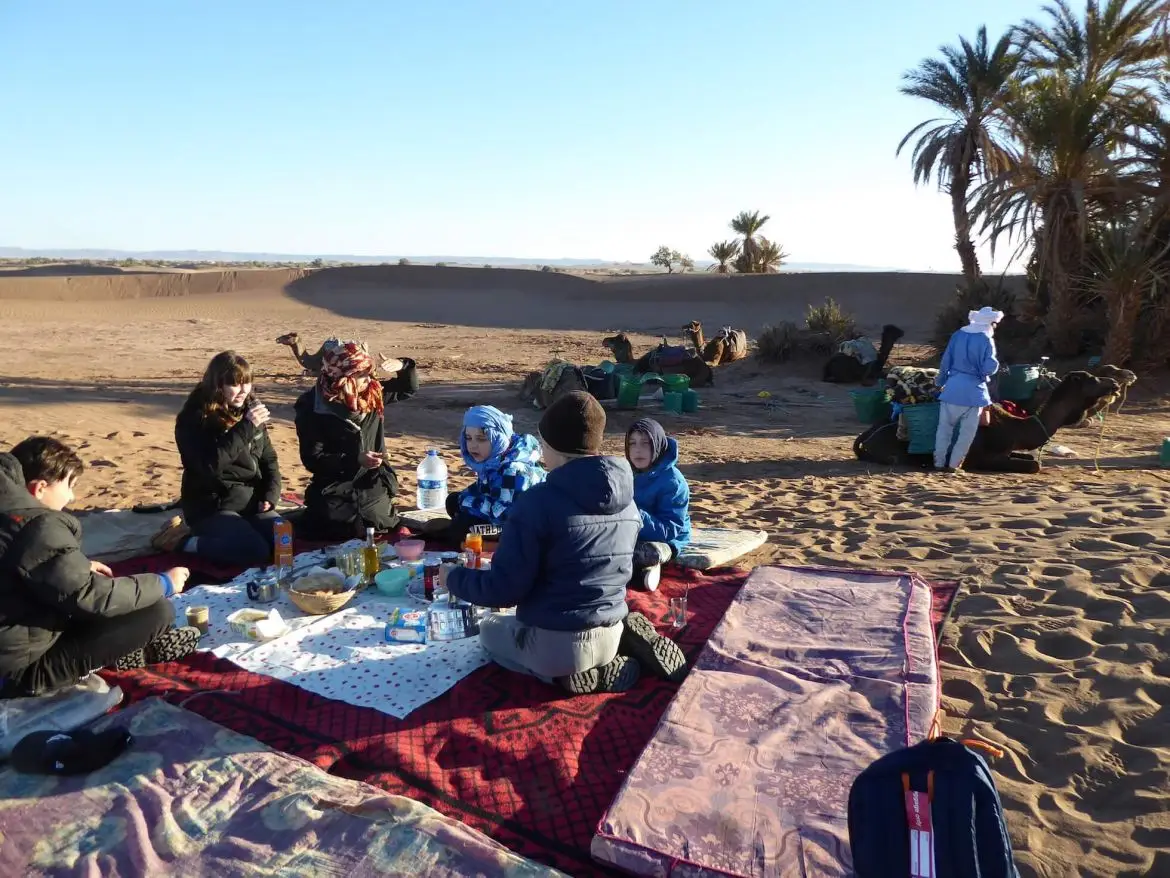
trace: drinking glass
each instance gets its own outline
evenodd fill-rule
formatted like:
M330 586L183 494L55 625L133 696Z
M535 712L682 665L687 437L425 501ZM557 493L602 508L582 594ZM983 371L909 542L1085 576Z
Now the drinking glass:
M669 604L668 617L673 628L683 628L687 623L687 595L676 597L669 598Z

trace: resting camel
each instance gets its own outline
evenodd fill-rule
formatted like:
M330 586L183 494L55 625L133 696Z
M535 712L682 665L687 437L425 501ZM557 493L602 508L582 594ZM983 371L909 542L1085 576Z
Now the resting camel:
M603 339L602 345L611 351L617 363L632 365L635 374L655 373L660 374L682 374L690 377L692 387L711 386L714 382L714 373L710 365L701 358L681 348L671 348L664 342L635 361L632 343L623 331L613 336Z
M1121 386L1116 379L1099 377L1084 371L1074 371L1066 375L1037 414L1021 417L1013 416L998 405L992 405L990 425L979 428L963 466L963 470L1036 474L1041 468L1039 460L1029 452L1043 448L1060 428L1080 424L1089 410L1099 410L1120 395ZM897 439L897 421L892 421L869 428L856 438L853 451L859 460L886 465L909 465L927 467L933 466L933 454L909 454L909 442Z
M276 343L290 347L292 353L304 370L304 374L316 377L320 375L325 347L328 342L324 344L314 353L310 353L301 345L298 333L294 332L289 332L277 338Z
M883 374L894 345L904 335L904 331L894 325L888 324L883 327L877 359L869 364L862 364L856 357L840 351L832 355L826 363L823 370L823 378L825 382L845 384L873 384Z
M699 321L692 320L688 325L681 327L682 334L691 341L698 356L709 365L714 367L744 359L748 353L748 340L745 332L741 330L734 330L729 326L722 329L709 342L705 340L702 326Z

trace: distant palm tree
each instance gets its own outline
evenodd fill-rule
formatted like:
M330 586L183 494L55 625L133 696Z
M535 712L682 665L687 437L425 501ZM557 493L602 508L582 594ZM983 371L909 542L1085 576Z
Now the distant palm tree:
M957 249L968 286L973 287L982 277L972 238L972 218L968 206L968 193L974 181L1000 173L1005 165L1006 149L997 138L996 114L1009 95L1011 84L1020 64L1021 52L1011 33L1003 35L993 47L989 46L986 28L980 27L973 45L961 37L959 47L945 46L941 48L942 59L928 58L903 76L902 94L931 101L949 113L947 117L931 119L916 126L899 143L897 154L917 136L912 156L915 183L929 183L933 175L940 189L950 194Z
M762 273L776 273L788 256L777 242L772 241L760 235L758 241L759 248L758 259L758 270Z
M743 273L755 273L758 269L758 256L759 248L756 236L760 230L769 220L771 216L761 214L757 211L749 212L743 211L730 222L730 227L733 231L742 236L742 251L736 263L737 270Z
M732 269L729 263L736 259L740 252L740 242L733 240L717 242L710 247L708 252L711 257L716 260L716 264L711 266L711 270L721 274L731 273Z

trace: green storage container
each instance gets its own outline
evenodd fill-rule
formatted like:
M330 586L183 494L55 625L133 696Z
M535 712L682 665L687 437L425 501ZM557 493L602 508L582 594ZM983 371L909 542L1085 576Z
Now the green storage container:
M909 438L909 445L908 452L912 454L930 454L935 450L935 440L938 428L941 407L939 403L923 403L905 406L902 410L906 425Z
M678 414L681 414L683 410L683 393L668 391L663 393L663 408L667 411Z
M892 407L885 390L866 389L849 391L858 420L864 424L875 424L890 420L892 413Z
M690 377L682 374L663 374L662 380L665 390L669 392L681 393L690 388Z
M1000 377L998 391L999 398L1003 400L1022 403L1030 401L1034 395L1039 381L1040 370L1038 365L1014 365L1009 367L1008 373Z
M1160 464L1163 466L1170 466L1170 438L1165 438L1162 444L1160 454Z
M685 413L694 413L698 411L699 405L699 396L696 391L689 389L682 393L682 411Z
M624 377L619 386L617 398L617 407L620 409L637 409L641 393L642 383L638 380L631 377Z

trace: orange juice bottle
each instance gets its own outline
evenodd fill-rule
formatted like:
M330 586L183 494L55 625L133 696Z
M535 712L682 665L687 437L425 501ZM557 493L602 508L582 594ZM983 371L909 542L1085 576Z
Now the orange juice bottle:
M469 558L468 568L478 569L479 565L479 561L483 551L483 537L479 534L471 533L465 538L464 549L468 552Z
M291 523L284 519L277 519L273 527L274 541L274 565L277 572L278 580L282 582L291 577L294 562L293 531Z

